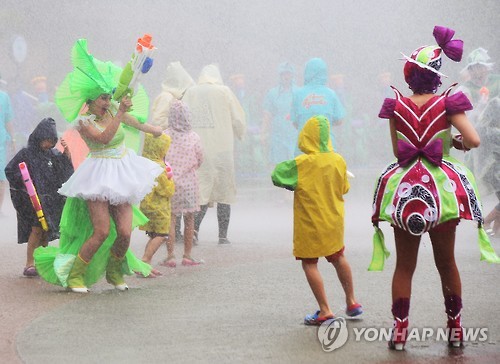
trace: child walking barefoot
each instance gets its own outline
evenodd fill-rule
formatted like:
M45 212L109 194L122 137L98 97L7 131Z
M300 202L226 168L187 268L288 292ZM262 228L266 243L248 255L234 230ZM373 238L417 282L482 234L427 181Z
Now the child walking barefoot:
M294 246L293 253L297 260L301 261L306 278L317 301L319 308L315 313L305 317L304 321L305 325L319 325L328 319L335 318L328 302L322 278L317 266L319 256L324 258L333 265L344 290L346 303L346 315L352 317L357 316L363 313L362 307L355 299L351 268L344 254L344 204L343 195L347 193L350 187L347 178L346 164L343 158L333 151L330 138L330 125L328 119L323 116L314 116L308 120L299 135L299 148L305 153L292 160L281 162L275 168L272 174L272 180L274 185L294 191Z
M144 144L143 153L143 157L148 158L164 168L165 172L156 178L157 184L149 194L141 201L140 208L143 213L147 216L149 220L147 224L140 227L139 230L144 230L150 238L146 246L142 260L150 265L153 257L161 245L167 241L171 220L171 197L174 193L175 188L174 183L168 174L164 160L170 145L171 140L167 135L163 134L159 137L155 137L150 134L146 134ZM153 269L148 277L152 278L161 275L160 271Z

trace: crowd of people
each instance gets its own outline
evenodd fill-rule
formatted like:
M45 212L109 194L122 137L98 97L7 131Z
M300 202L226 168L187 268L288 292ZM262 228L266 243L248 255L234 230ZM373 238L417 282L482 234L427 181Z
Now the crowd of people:
M238 184L252 178L271 178L274 185L294 191L294 256L301 264L319 309L304 319L305 325L318 325L335 318L330 308L317 264L322 256L333 265L344 290L347 316L360 316L364 309L355 297L351 268L344 254L344 196L349 190L347 165L363 165L373 147L379 162L386 163L396 157L383 171L376 184L372 221L375 227L373 258L369 270L382 270L387 253L379 222L386 221L394 228L397 260L392 282L392 309L394 328L389 347L403 350L407 335L412 276L415 269L421 235L429 233L442 284L448 328L458 330L458 335L449 337L450 346L461 346L461 282L454 256L455 230L461 218L477 221L481 253L487 261L499 263L488 237L500 235L500 195L499 145L500 77L491 73L493 67L486 50L479 48L470 53L464 73L465 83L453 93L451 87L439 95L443 55L457 62L462 58L463 42L453 39L453 30L436 26L433 34L438 45L421 47L405 57L404 78L413 94L406 96L390 85L392 74L385 72L379 76L382 107L378 117L389 120L388 128L370 128L371 122L357 113L342 74L331 75L323 58L311 58L304 66L303 85L296 85L296 69L289 61L278 65L278 84L267 92L261 100L247 88L245 74L233 74L227 86L216 64L205 65L195 82L180 62L168 63L160 94L153 100L150 118L146 92L141 86L116 99L114 92L123 69L110 62L102 62L89 54L85 38L77 41L72 50L73 69L58 87L52 103L44 76L33 79L37 114L17 115L8 94L0 91L0 209L8 182L18 221L18 243L27 243L27 257L23 276L38 277L82 294L103 277L118 290L128 290L124 275L156 278L163 273L151 266L154 254L165 244L167 255L160 265L176 268L175 242L183 241L182 266L203 265L203 259L193 257L192 251L203 233L203 221L211 206L216 208L219 245L231 244L228 234ZM133 229L143 230L149 238L140 259L129 248ZM499 203L484 217L481 211L480 189L497 195ZM450 148L468 152L464 164L450 155ZM145 133L142 149L130 138ZM391 141L392 148L380 148L384 137ZM23 173L22 161L31 174L28 180ZM69 122L60 127L55 118ZM48 242L59 239L58 246L50 246Z

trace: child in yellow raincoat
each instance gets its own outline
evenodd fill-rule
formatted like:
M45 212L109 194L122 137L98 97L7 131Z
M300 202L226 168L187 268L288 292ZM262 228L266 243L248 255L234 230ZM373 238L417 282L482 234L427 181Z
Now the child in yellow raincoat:
M320 307L314 314L306 316L304 321L305 325L320 325L325 321L334 317L327 300L322 278L317 266L319 256L324 258L334 266L346 296L346 314L351 317L360 315L363 311L361 305L357 303L354 294L351 268L344 254L344 204L343 195L347 193L350 187L347 177L346 163L342 157L333 151L330 136L330 125L328 119L323 116L314 116L308 120L299 134L298 145L303 153L292 160L282 162L277 165L272 174L272 180L274 185L294 191L294 230L293 253L297 260L301 260L307 280Z
M153 189L141 202L140 209L149 219L148 223L138 229L145 231L150 238L146 246L142 260L150 264L153 256L162 244L166 243L171 223L171 197L175 191L175 186L173 180L168 177L166 167L164 160L170 146L171 138L163 133L160 137L155 137L150 134L146 134L145 137L143 151L143 157L147 158L157 163L165 169L164 173L157 177L157 184ZM155 277L162 274L159 270L153 269L149 277Z

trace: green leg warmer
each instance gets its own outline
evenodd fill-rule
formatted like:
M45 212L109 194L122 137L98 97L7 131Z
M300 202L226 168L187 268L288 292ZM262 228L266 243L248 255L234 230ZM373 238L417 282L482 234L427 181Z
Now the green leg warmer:
M113 253L110 252L110 256L108 262L106 270L106 278L107 282L113 285L118 289L123 291L128 289L128 287L123 279L122 264L124 260L124 257L120 258L116 257Z
M68 286L72 291L80 293L84 293L89 292L85 284L84 278L85 272L88 266L88 262L86 262L78 255L75 260L72 268L69 274L67 282Z

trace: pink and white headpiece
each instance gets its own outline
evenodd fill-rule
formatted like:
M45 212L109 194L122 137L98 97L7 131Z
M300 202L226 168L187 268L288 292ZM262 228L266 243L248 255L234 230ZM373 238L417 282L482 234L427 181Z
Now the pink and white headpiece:
M405 60L419 66L419 67L430 70L441 76L447 77L439 71L442 65L442 60L441 55L443 51L447 57L456 62L461 60L463 52L463 40L452 39L455 33L455 31L449 28L441 26L435 26L433 33L435 39L437 43L437 45L426 46L420 47L413 51L410 57L402 54Z

